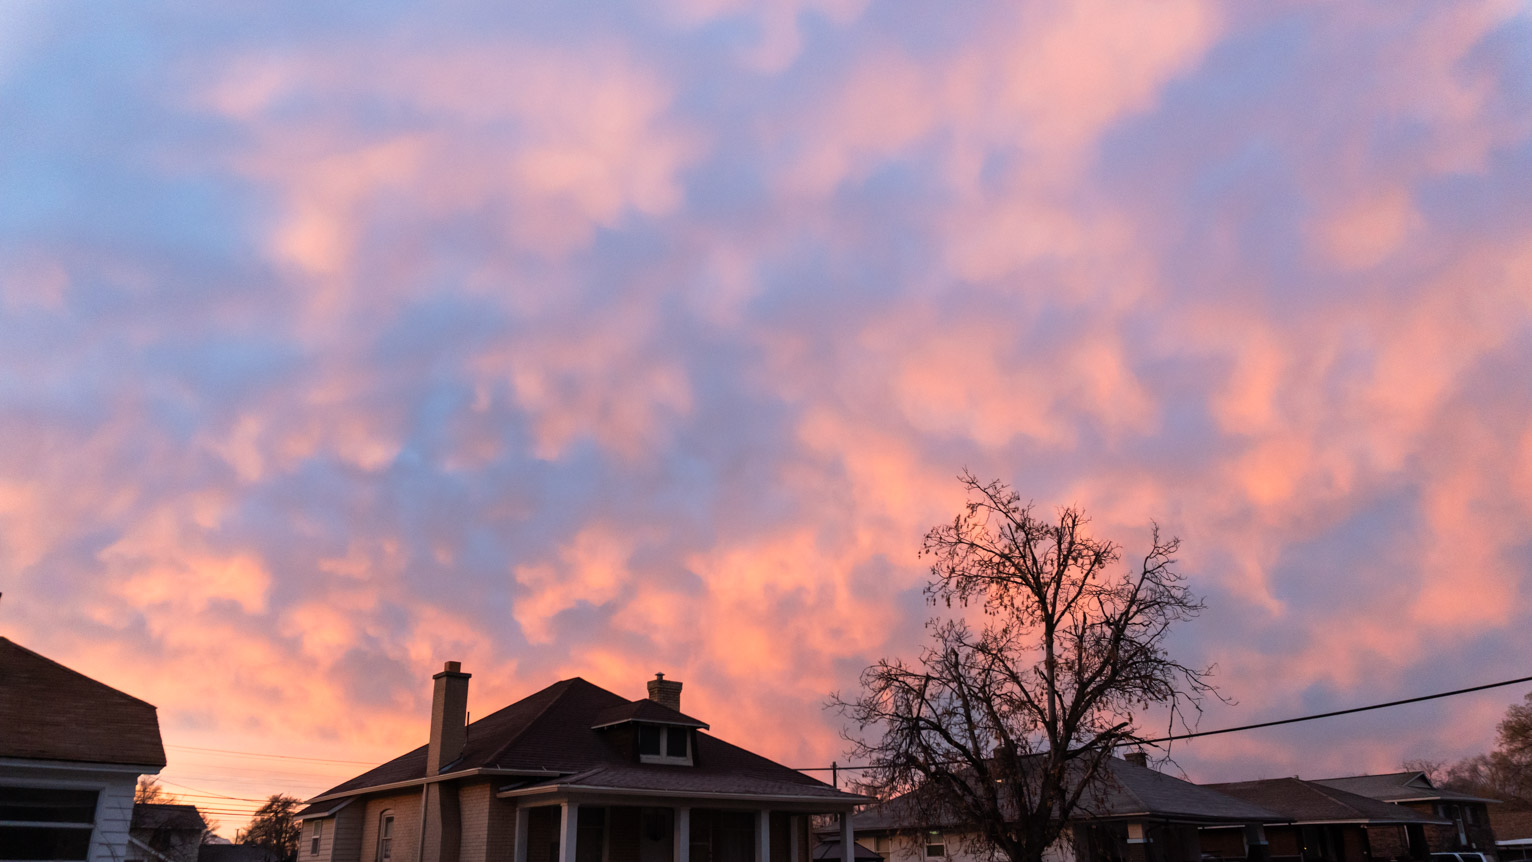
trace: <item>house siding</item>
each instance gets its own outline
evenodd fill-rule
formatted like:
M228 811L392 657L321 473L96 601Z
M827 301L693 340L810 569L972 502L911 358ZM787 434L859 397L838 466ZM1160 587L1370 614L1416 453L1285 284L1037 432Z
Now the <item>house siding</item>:
M98 793L95 815L87 858L91 862L122 862L131 856L144 856L142 852L134 854L129 845L134 790L139 773L80 768L39 761L8 761L0 770L0 785L94 790Z
M516 807L514 803L496 797L494 787L489 781L462 785L458 790L460 810L461 838L459 862L504 862L511 859L514 851Z
M419 788L397 794L373 796L366 800L362 823L359 856L354 862L378 862L378 833L381 816L385 810L391 812L394 817L392 836L391 862L418 862L420 849L420 830L421 800Z

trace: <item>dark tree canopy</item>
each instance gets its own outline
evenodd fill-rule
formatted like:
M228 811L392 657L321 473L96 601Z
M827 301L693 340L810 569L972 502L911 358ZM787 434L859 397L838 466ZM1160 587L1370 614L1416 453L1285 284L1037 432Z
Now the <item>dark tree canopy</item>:
M301 824L294 816L302 804L301 800L288 795L273 794L253 815L247 828L238 834L236 843L251 844L267 847L276 852L283 860L290 860L296 857L301 835Z
M1407 768L1424 763L1439 767L1445 774L1439 780L1447 787L1509 802L1516 808L1532 808L1532 693L1528 693L1521 704L1510 704L1503 720L1497 725L1497 746L1493 751L1467 758L1443 769L1441 765L1424 761L1407 761Z
M982 850L1018 862L1038 862L1072 816L1099 794L1112 750L1146 743L1139 719L1149 709L1167 710L1174 720L1214 691L1206 670L1186 666L1168 655L1164 641L1173 624L1195 617L1204 607L1172 568L1179 541L1162 539L1155 527L1149 552L1127 571L1113 571L1122 558L1119 546L1088 534L1088 519L1076 507L1059 510L1057 520L1044 520L1004 483L983 483L965 471L969 502L952 522L935 527L924 538L921 554L931 561L930 601L960 614L930 621L930 642L914 663L884 659L863 672L861 694L852 700L832 699L860 730L850 736L855 758L870 764L871 789L883 799L894 798L924 824L959 827L979 837ZM973 606L984 611L978 630L960 617L962 608Z

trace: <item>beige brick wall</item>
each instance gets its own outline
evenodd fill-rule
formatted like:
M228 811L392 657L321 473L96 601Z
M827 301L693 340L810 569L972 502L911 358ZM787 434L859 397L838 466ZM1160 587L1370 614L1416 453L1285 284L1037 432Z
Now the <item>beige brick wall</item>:
M366 801L361 828L361 836L358 862L378 862L378 833L382 815L386 809L394 816L391 862L417 862L419 854L420 822L420 789L415 788L395 794L370 797Z
M510 862L514 854L514 837L516 810L513 802L495 797L493 784L489 782L462 783L459 790L459 798L462 833L459 862Z

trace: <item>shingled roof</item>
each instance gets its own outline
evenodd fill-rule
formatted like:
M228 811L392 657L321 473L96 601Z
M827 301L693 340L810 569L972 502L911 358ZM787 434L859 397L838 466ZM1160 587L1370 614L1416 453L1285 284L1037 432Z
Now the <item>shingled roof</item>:
M1394 773L1321 779L1315 779L1316 783L1387 802L1429 801L1466 802L1498 802L1499 800L1484 798L1435 786L1422 771L1403 771Z
M1268 808L1140 766L1133 765L1116 758L1107 758L1099 775L1100 790L1086 792L1076 812L1079 819L1112 820L1150 818L1189 823L1259 823L1278 822L1286 819ZM900 830L909 828L949 826L954 824L920 823L914 805L900 803L907 797L901 797L853 816L856 831Z
M598 726L628 720L668 719L666 723L706 727L700 721L650 701L631 701L578 677L559 682L468 725L465 751L448 772L476 770L515 772L518 788L557 786L561 788L692 793L813 797L840 803L864 802L865 798L843 792L795 770L698 731L694 766L637 764ZM423 745L316 796L312 803L363 792L373 788L426 778L427 746Z
M1268 808L1283 815L1283 820L1299 823L1352 823L1375 824L1444 823L1448 821L1431 818L1407 808L1318 783L1294 778L1278 778L1206 785L1210 788L1254 804Z
M0 757L142 766L156 769L166 765L155 707L0 637L0 728Z

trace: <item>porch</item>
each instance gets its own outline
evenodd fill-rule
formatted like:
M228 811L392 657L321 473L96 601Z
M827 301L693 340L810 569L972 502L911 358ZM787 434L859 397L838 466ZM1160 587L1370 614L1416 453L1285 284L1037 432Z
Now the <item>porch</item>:
M550 804L532 804L524 798L517 809L513 862L811 862L809 818L814 812L732 806L614 804L606 800L565 800ZM839 818L845 862L853 862L854 843L849 816Z

